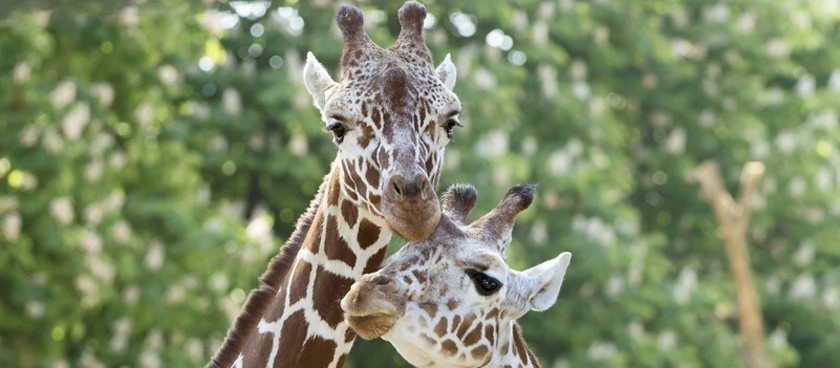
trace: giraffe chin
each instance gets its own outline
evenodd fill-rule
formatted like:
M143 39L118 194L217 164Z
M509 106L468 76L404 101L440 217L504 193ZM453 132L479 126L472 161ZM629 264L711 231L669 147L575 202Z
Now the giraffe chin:
M434 197L427 201L399 206L388 206L387 202L383 203L383 212L386 222L392 231L401 237L411 242L418 242L427 239L433 232L440 221L441 215L441 210L437 198Z
M392 315L384 313L376 313L364 316L347 316L345 319L358 336L366 340L370 340L378 338L382 336L392 329L395 323L397 318Z

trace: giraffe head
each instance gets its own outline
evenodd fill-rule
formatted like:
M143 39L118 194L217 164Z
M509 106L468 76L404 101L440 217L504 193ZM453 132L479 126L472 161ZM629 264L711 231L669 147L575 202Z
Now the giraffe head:
M521 272L510 269L504 258L504 252L511 239L511 232L516 215L529 206L533 198L533 187L529 185L514 186L490 213L467 225L464 219L475 204L476 192L471 186L458 185L450 188L441 199L444 213L438 227L427 240L408 244L386 261L381 270L364 276L354 284L341 303L347 321L362 338L369 339L380 337L391 342L404 358L416 366L452 366L475 367L485 365L501 347L497 346L501 330L511 326L529 310L545 310L555 303L572 254L565 252L553 259Z
M436 70L423 36L423 24L426 14L425 6L410 0L401 7L398 14L401 31L393 46L385 50L372 42L363 29L364 21L362 13L358 8L344 5L338 9L336 20L344 39L340 81L334 81L324 67L309 52L304 70L305 83L338 149L342 191L348 199L373 215L382 216L393 231L410 241L425 240L434 229L440 218L440 209L435 192L442 164L444 147L452 139L453 130L459 123L460 102L453 92L456 70L448 55Z

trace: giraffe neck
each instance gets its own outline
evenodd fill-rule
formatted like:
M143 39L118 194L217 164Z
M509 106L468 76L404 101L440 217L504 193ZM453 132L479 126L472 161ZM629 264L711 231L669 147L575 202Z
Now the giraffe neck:
M307 213L299 220L296 231L263 275L261 288L252 293L223 346L210 365L216 367L341 367L355 339L355 334L344 321L339 303L354 282L364 274L375 271L383 260L386 247L392 234L381 217L372 215L346 199L341 189L341 172L338 162L334 162Z
M540 365L532 351L528 347L521 333L521 328L514 322L500 328L499 335L496 346L499 350L494 354L492 360L485 366L490 367L517 367L540 368Z

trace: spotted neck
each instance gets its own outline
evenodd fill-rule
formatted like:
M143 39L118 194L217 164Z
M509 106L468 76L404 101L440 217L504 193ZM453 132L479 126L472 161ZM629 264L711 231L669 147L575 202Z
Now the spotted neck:
M533 368L540 368L540 364L533 353L528 347L522 335L519 325L515 323L510 323L502 327L499 332L499 337L496 343L497 350L488 364L484 365L487 367L510 367Z
M297 229L278 256L274 258L262 278L262 287L252 293L228 335L225 343L209 367L341 367L350 350L356 335L344 320L339 303L352 284L364 274L375 271L383 260L386 247L392 235L382 217L372 215L347 199L341 189L342 175L338 164L334 163L306 214L298 222Z

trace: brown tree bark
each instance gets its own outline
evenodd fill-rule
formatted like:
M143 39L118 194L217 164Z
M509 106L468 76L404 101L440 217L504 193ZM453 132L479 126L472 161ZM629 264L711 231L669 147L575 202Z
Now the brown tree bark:
M749 255L746 244L746 234L748 226L752 201L756 194L758 184L764 171L764 165L760 162L748 162L743 168L740 180L740 198L736 201L725 188L716 162L705 161L694 170L693 177L699 182L703 196L709 201L718 224L718 234L723 242L725 251L734 280L739 317L739 325L742 347L742 358L746 368L766 368L771 367L764 345L763 319L759 300L753 283L749 261Z

